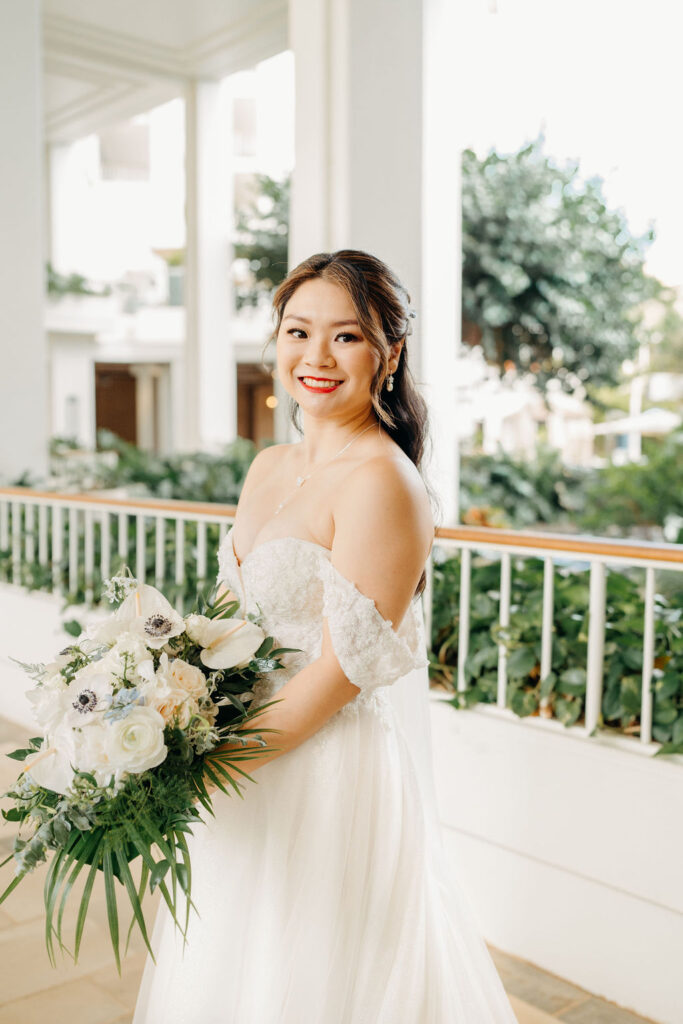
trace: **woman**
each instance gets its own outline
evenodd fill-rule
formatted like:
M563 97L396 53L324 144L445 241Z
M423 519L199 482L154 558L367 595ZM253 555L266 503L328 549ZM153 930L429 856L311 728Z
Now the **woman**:
M281 730L267 741L278 748L250 761L242 798L214 793L216 816L193 837L193 896L199 916L192 914L186 950L165 911L160 912L154 936L158 966L147 963L133 1024L515 1024L509 1002L463 895L449 880L440 842L425 752L427 664L423 623L418 604L434 532L429 494L419 471L426 434L426 405L412 382L405 346L412 314L407 293L385 264L364 252L346 250L313 256L292 271L274 295L278 377L303 416L303 441L267 447L253 460L241 494L235 520L219 551L220 582L281 646L299 650L283 657L287 665L258 686L253 704L280 699L260 717L260 726Z

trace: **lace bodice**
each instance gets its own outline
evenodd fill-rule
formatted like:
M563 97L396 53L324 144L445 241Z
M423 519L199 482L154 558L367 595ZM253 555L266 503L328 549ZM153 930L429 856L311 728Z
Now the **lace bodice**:
M314 542L294 537L272 538L260 544L238 565L234 550L231 526L218 551L219 570L218 580L225 583L240 600L240 613L258 615L260 627L275 638L278 646L299 648L302 652L281 656L286 667L271 674L271 680L257 696L266 700L289 678L321 655L323 619L327 618L333 647L343 672L362 691L350 704L368 702L376 689L391 684L412 670L427 666L423 619L419 600L412 601L398 629L394 631L392 622L381 615L372 599L365 595L332 565L330 550Z

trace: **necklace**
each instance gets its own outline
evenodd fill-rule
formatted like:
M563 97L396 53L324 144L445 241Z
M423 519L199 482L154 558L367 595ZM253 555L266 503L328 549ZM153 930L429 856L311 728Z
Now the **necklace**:
M341 450L325 462L315 466L308 474L296 476L296 486L298 490L313 474L317 469L327 465L346 451L355 440L376 424L374 422L352 437L344 446ZM298 492L294 491L281 502L276 509L274 515L278 515L283 506Z

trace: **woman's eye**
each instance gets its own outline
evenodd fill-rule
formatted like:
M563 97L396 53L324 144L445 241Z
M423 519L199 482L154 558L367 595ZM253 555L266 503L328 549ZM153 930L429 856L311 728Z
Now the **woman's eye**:
M350 339L351 341L355 341L359 339L354 334L346 333L345 334L341 334L337 336L338 339L343 338Z
M287 331L288 334L293 335L303 335L305 338L305 333L303 330L294 328Z

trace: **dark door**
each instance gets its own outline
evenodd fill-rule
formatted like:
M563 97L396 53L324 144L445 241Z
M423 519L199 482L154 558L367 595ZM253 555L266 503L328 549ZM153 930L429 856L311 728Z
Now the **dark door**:
M96 429L108 429L129 443L137 444L136 391L136 379L130 372L129 366L125 364L107 364L101 363L95 365L96 417Z

